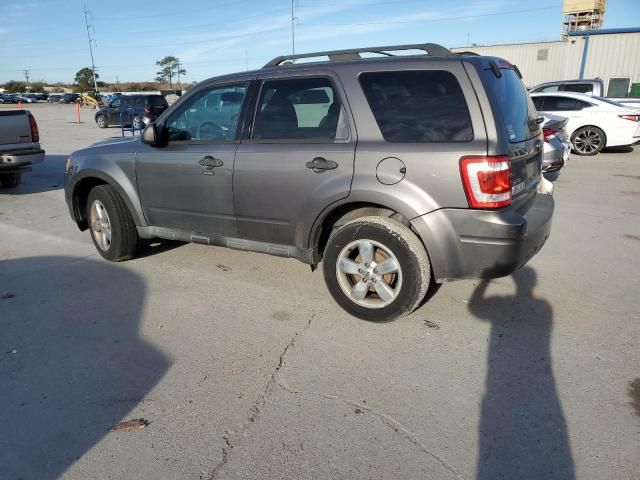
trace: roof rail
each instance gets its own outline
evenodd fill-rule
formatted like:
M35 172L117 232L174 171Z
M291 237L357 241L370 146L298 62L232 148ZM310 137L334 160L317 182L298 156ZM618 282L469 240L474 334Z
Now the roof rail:
M391 57L396 56L389 52L409 50L423 50L427 56L453 56L454 54L448 49L440 45L432 43L426 43L424 44L415 44L388 46L371 47L341 50L326 51L301 54L280 56L275 58L266 64L263 68L274 67L282 65L286 61L294 61L298 59L320 57L329 57L329 62L340 61L357 60L362 59L361 53L375 53Z

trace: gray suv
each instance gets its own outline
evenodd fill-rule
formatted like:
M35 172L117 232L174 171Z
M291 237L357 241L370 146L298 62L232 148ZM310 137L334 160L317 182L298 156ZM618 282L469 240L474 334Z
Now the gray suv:
M541 177L543 139L538 115L521 81L518 68L499 58L454 54L437 44L423 44L334 51L275 58L261 70L218 77L201 82L147 127L140 138L98 144L73 153L66 164L65 193L71 216L81 230L89 229L98 252L111 262L134 258L141 238L175 239L296 258L314 268L322 261L325 281L333 298L349 313L365 320L386 321L410 313L421 303L431 283L467 278L508 276L538 252L549 236L554 205L550 183Z

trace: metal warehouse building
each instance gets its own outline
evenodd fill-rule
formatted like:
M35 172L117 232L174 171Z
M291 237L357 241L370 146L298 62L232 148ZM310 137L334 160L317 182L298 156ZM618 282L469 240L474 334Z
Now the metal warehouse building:
M608 90L612 79L618 79L614 82L619 90L621 84L628 84L627 91L632 83L640 83L640 28L625 28L621 29L606 29L569 32L565 40L531 43L473 46L453 48L454 52L469 51L483 55L491 55L503 58L517 65L522 73L525 85L529 87L549 81L599 77L605 82L605 86Z

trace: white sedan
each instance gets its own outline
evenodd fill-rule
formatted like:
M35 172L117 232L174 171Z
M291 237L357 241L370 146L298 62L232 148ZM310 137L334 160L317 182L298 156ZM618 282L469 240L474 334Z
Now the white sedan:
M552 93L532 93L531 97L538 111L568 118L566 129L572 144L573 151L580 155L594 155L600 152L604 147L625 146L640 142L640 110L632 108L604 98L569 92L554 92Z

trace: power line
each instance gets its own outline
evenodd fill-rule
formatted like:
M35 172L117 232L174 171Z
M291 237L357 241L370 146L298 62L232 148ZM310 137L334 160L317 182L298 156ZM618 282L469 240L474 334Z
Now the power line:
M546 6L520 10L499 12L461 16L443 17L428 19L418 19L399 21L387 20L383 21L344 23L304 23L304 25L325 26L351 26L374 25L402 24L419 23L428 23L452 20L460 20L498 16L544 10L558 8L561 6L557 4L552 6Z

